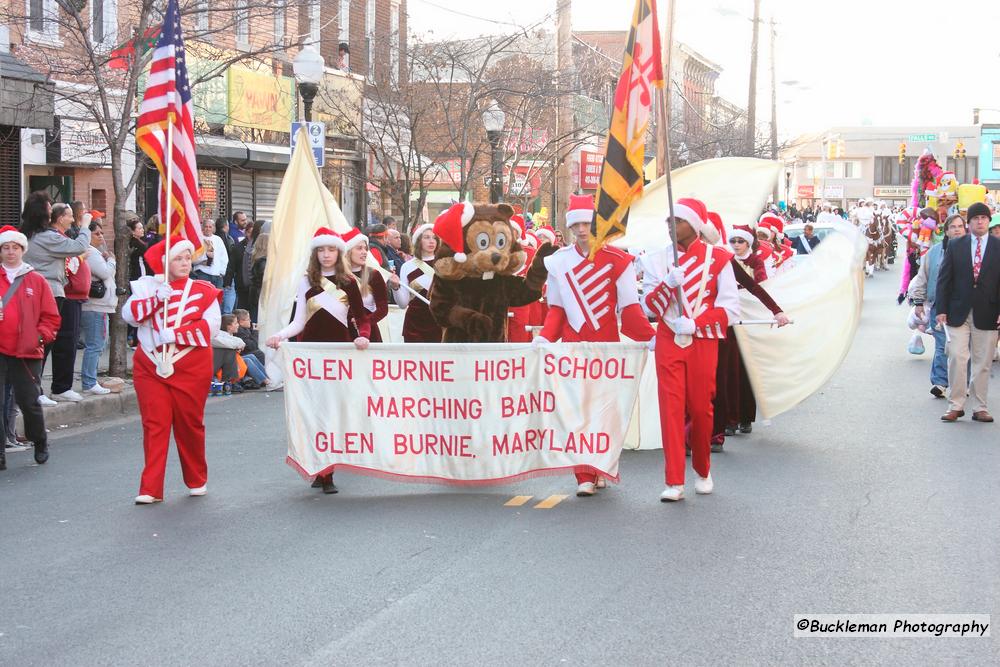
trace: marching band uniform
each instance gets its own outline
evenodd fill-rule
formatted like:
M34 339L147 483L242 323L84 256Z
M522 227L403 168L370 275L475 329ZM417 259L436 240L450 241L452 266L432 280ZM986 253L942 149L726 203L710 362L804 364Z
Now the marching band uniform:
M655 348L659 404L667 487L661 495L661 500L671 501L683 498L685 466L685 416L691 420L692 464L699 477L695 486L697 493L711 493L714 487L710 474L710 444L713 428L713 402L719 341L725 338L728 325L739 317L739 303L736 280L731 263L732 253L718 246L710 246L696 236L680 254L677 267L672 267L672 251L669 247L642 257L645 301L648 310L663 322L657 329ZM684 198L675 202L675 216L688 222L697 234L706 226L707 210L701 201Z
M632 340L643 342L651 340L655 333L639 303L634 258L622 250L606 246L599 249L591 261L575 244L561 248L544 260L548 273L547 283L548 309L542 330L536 340L542 343L558 341L569 342L620 342L618 312L621 312L621 331ZM571 196L566 216L568 226L589 221L593 218L593 197L588 195ZM576 472L577 484L594 483L598 476L591 472Z
M545 287L543 287L543 298L528 305L509 308L509 313L507 341L513 343L529 343L532 339L530 328L543 325L547 308L545 301ZM523 266L515 275L525 276L533 260L540 240L531 232L526 230L523 218L519 214L511 217L511 223L526 254L526 260ZM554 243L554 233L551 238Z
M400 270L401 289L394 291L395 303L406 310L402 330L403 341L407 343L439 343L442 339L443 332L434 319L427 303L413 296L407 288L412 288L427 299L434 274L433 267L435 259L423 260L416 255L403 264ZM428 223L418 227L414 232L415 252L420 253L419 245L421 236L433 228L432 224Z
M204 495L207 478L204 415L206 393L211 381L213 361L211 341L220 328L221 314L220 307L221 291L205 281L183 278L172 281L169 285L150 275L132 282L132 295L123 306L122 317L128 324L137 328L138 347L134 359L134 380L143 429L145 459L137 505L162 501L165 469L170 437L173 430L184 479L192 495ZM169 262L164 241L147 249L144 257L154 273L168 275ZM195 252L193 243L180 239L170 245L170 259L185 251ZM164 321L164 299L167 303L167 313ZM165 349L167 362L160 361Z
M750 381L731 325L724 339L719 342L719 359L716 377L716 395L714 403L714 422L712 446L720 449L724 443L727 429L739 427L741 432L750 434L756 414L756 404ZM758 256L751 249L743 256L734 256L731 262L739 289L745 289L765 305L772 314L776 315L783 311L759 283L767 279L766 271ZM752 248L754 239L749 227L736 226L730 235L746 239Z
M366 336L372 343L382 343L382 338L378 323L388 315L388 290L385 280L380 272L372 268L369 272L368 285L368 294L362 293L364 306L370 314L370 335ZM368 238L364 235L358 229L354 228L342 236L345 255L362 242L368 244ZM363 270L354 271L354 275L360 287Z

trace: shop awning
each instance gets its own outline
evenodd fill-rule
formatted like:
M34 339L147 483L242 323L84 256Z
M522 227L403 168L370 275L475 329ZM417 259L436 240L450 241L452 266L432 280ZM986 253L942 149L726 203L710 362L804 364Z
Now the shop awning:
M53 84L42 74L9 53L0 52L0 125L31 128L53 129L54 105Z
M290 148L286 145L276 145L252 143L208 135L198 135L196 139L196 152L199 165L223 167L233 167L274 170L278 168L287 166L290 158Z

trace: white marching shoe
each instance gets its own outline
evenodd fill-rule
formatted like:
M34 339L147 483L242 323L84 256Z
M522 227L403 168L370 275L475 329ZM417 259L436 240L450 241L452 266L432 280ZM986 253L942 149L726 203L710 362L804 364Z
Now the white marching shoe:
M83 396L71 389L62 392L52 394L51 399L58 402L79 402L83 400Z
M684 498L684 485L668 485L660 495L661 502L669 502L678 501Z
M157 503L162 501L162 499L156 498L150 495L143 494L136 497L134 501L136 505L145 505Z
M598 490L607 488L607 480L604 478L599 476L596 481L595 485Z
M204 496L207 492L207 486L198 487L189 489L189 495L193 497Z
M698 477L695 482L695 490L697 494L707 495L712 493L714 489L714 483L710 472L706 478Z
M591 496L595 495L596 491L596 487L595 483L591 482L583 482L578 485L576 493L577 497L584 497Z

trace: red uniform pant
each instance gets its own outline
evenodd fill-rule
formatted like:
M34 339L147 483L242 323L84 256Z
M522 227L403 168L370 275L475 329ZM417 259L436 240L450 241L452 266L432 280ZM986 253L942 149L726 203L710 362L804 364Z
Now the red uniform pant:
M186 486L193 488L204 486L207 480L207 465L205 457L204 410L212 373L212 349L198 347L176 362L173 375L167 378L160 377L153 362L139 349L134 356L134 381L143 429L143 440L145 463L140 482L140 494L162 499L166 463L172 429Z
M685 415L691 421L690 440L693 467L700 477L708 476L710 469L710 445L713 429L713 400L715 392L715 378L718 355L718 340L694 338L689 347L683 348L675 343L673 333L666 326L658 331L655 351L661 430L665 462L666 485L683 485L685 473Z

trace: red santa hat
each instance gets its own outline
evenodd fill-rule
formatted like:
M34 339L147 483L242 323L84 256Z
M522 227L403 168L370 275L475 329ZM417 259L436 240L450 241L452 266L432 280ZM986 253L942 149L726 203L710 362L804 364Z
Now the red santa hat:
M510 222L515 231L517 239L521 239L524 235L525 231L525 225L524 218L519 214L515 214L511 217Z
M0 228L0 245L11 242L18 243L26 253L28 249L28 244L27 237L21 232L11 225L6 225Z
M424 223L424 224L417 226L414 230L411 238L414 245L418 244L420 238L425 232L433 230L433 223Z
M699 200L692 198L680 198L674 204L674 214L675 218L683 219L691 225L696 234L700 234L708 223L708 213L706 205Z
M749 226L744 226L740 225L734 227L732 231L729 234L729 239L730 241L735 238L739 238L745 240L748 244L753 245L755 238L753 232Z
M567 226L583 223L592 223L595 208L594 203L594 199L592 195L571 195L566 214L566 222Z
M164 274L166 265L169 260L165 257L166 253L166 240L162 240L147 249L143 256L149 266L152 270L154 275L159 274ZM170 245L169 259L173 259L185 251L188 251L194 254L195 250L194 244L185 239L173 239Z
M540 242L546 242L555 244L556 240L556 234L553 228L547 225L539 227L535 230L535 234Z
M784 221L777 215L771 212L767 212L761 216L758 222L758 228L765 228L772 232L775 236L779 236L783 234L783 229Z
M536 248L540 245L539 240L535 233L531 231L526 231L522 240L523 244L528 247Z
M442 242L454 251L454 261L464 263L467 259L467 255L464 251L464 228L473 220L475 207L469 202L461 202L453 205L438 216L433 225L433 231L440 238Z
M320 247L329 246L335 247L342 252L346 251L343 238L338 234L332 230L326 227L321 227L315 232L311 242L310 247L314 250Z
M710 211L707 213L710 224L705 226L701 234L712 244L727 243L727 237L725 228L720 215L714 212Z
M343 252L348 252L361 243L369 244L369 239L357 228L352 228L352 229L342 235L341 234Z

